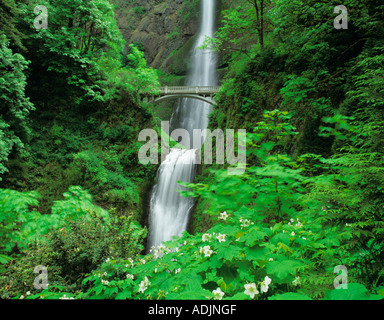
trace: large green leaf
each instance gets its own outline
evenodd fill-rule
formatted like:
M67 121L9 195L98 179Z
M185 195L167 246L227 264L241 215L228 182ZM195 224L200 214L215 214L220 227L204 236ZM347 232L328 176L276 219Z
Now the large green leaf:
M302 264L299 261L295 260L290 260L286 259L288 260L276 261L272 261L268 263L266 268L268 276L269 275L275 281L279 283L283 283L291 280L296 273L296 269Z
M9 261L13 259L5 255L0 254L0 262L1 264L5 264L9 262Z
M357 283L349 283L347 289L342 289L342 288L329 291L327 291L325 295L324 300L379 300L383 298L382 296L378 295L374 295L369 292L365 287L364 285Z

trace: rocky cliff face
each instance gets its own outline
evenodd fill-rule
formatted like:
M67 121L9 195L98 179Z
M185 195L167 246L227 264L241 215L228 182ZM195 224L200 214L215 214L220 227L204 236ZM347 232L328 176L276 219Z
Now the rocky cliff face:
M198 0L187 1L179 0L114 0L116 16L118 23L124 37L128 44L133 43L137 44L144 52L149 65L155 68L162 69L164 72L181 76L186 74L188 69L189 55L193 40L198 28L198 13L199 9Z

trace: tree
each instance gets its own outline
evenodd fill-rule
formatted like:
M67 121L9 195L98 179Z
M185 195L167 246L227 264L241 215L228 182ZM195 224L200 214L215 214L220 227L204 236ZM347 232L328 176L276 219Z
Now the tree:
M14 0L2 0L0 3L0 23L2 30L0 30L0 34L4 33L12 41L11 45L23 50L27 49L22 45L22 40L24 36L17 26L17 20L19 12L16 4Z
M103 88L105 78L103 72L100 68L98 61L104 57L111 61L120 59L124 44L114 16L113 6L106 0L87 1L83 0L71 0L65 2L55 0L51 1L41 1L40 4L46 6L48 13L48 21L49 27L45 29L35 30L33 22L36 17L30 5L25 5L21 7L25 15L24 20L30 28L26 44L29 50L27 57L34 62L30 79L30 87L33 99L42 101L47 105L52 105L56 100L61 104L61 99L67 100L70 96L77 104L93 101L97 102L104 101Z
M10 155L18 153L23 154L25 151L24 145L30 132L28 124L28 116L30 112L34 110L34 106L26 95L25 90L27 84L25 71L29 63L24 59L22 55L13 53L9 46L9 41L3 34L0 38L0 129L0 175L8 170L5 165Z
M221 25L216 33L216 37L207 39L204 46L218 50L227 58L231 59L235 58L239 55L245 54L246 56L251 57L259 50L258 46L262 49L264 48L265 38L266 13L265 11L270 1L268 0L241 0L231 3L230 7L222 12L222 18Z
M264 13L265 5L267 1L261 0L247 0L247 2L251 4L254 8L256 15L255 14L256 22L256 28L259 38L259 42L262 49L264 46Z

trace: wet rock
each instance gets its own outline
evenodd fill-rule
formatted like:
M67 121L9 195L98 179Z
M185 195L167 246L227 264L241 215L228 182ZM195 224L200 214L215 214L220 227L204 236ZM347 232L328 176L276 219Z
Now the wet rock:
M136 1L117 6L115 11L118 23L124 38L128 44L133 43L139 44L143 49L149 65L155 68L159 68L168 73L175 73L179 75L186 74L188 68L186 54L190 45L189 40L197 33L197 19L193 17L188 18L182 17L180 13L183 4L183 0L158 0L152 1L150 6L147 0L136 0ZM120 0L114 0L117 4Z

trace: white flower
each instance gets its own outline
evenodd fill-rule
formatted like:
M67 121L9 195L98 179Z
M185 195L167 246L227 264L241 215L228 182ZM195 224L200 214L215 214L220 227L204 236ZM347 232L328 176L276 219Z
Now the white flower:
M252 222L248 219L244 219L244 221L241 217L239 220L241 223L241 227L242 229L247 227L254 223Z
M19 299L24 299L24 296L22 294Z
M253 299L255 295L259 294L259 292L256 288L256 284L255 283L251 283L249 284L245 284L244 287L245 289L244 294L248 295Z
M138 292L140 292L144 293L144 292L148 287L150 284L150 283L147 277L144 277L144 280L139 284L139 288Z
M205 242L211 240L211 235L207 233L205 234L203 234L202 237L202 241Z
M128 260L133 268L134 265L134 262L132 258L128 258ZM126 266L127 268L127 265Z
M302 227L303 225L299 220L298 218L297 220L297 224L294 225L297 227Z
M170 253L172 250L166 246L162 244L158 247L158 250L161 255L164 254Z
M28 291L27 290L26 295L31 295L31 293L32 292Z
M147 263L146 262L146 260L144 259L140 259L140 262L143 264Z
M105 280L101 280L101 281L103 284L108 286L109 285L109 281Z
M210 257L213 252L214 251L210 250L210 246L208 244L207 246L201 247L200 248L200 253L204 253L205 257Z
M290 235L293 236L296 234L292 231Z
M139 284L139 288L138 292L140 292L144 293L144 292L147 288L144 283L143 281Z
M218 289L212 291L212 292L214 295L214 299L217 300L222 300L223 295L224 297L224 292L222 292L220 288L216 288Z
M58 299L64 300L68 300L71 299L71 300L75 298L73 297L68 297L64 294L63 296Z
M220 243L223 242L227 241L225 240L226 234L222 234L218 233L220 234L216 237Z
M131 279L134 280L134 275L130 274L128 274L126 275L127 279Z
M224 220L226 220L227 219L229 215L224 211L225 212L221 212L219 218L219 219Z
M297 276L292 282L292 284L295 286L299 286L297 285L301 284L300 277Z
M273 261L273 258L269 258L269 261Z
M107 258L105 262L108 263L110 262L110 258Z
M269 284L270 284L272 280L267 275L264 280L261 284L261 289L260 287L261 292L267 293L265 292L267 292L269 288Z
M179 268L175 270L175 274L179 273L181 270L181 268Z

